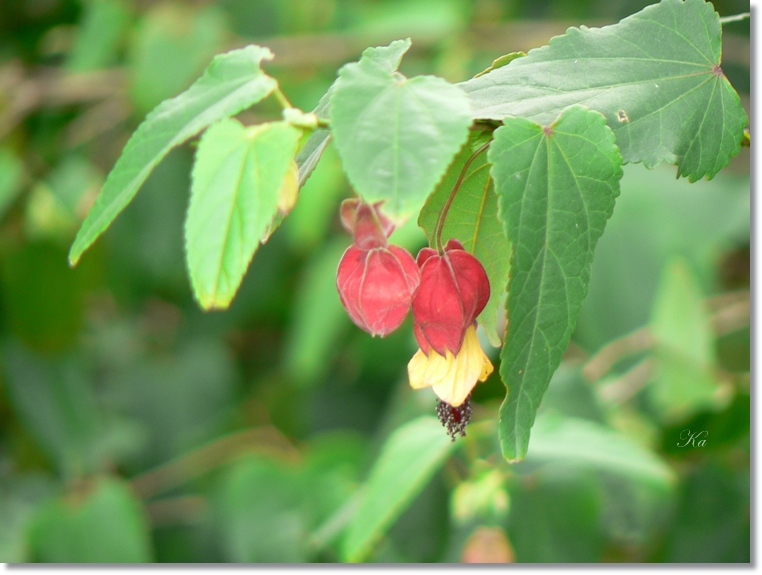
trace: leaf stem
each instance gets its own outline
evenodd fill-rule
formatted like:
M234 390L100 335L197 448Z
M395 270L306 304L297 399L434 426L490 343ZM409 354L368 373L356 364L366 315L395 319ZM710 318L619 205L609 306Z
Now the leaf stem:
M273 94L278 102L281 106L281 107L285 109L293 107L286 96L281 90L280 87L276 87Z
M720 23L723 24L740 21L750 18L750 12L741 13L736 15L734 15L720 18Z
M465 163L454 185L452 190L439 215L434 231L435 246L439 253L443 255L444 251L441 237L445 220L454 199L465 178L466 173L474 160L484 151L488 148L492 140L489 140L477 149L468 159Z

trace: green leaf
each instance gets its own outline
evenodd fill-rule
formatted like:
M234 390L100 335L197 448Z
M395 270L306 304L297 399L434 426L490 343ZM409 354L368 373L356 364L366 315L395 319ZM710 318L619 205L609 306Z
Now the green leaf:
M675 486L677 478L671 467L654 453L615 431L589 420L562 416L556 413L545 412L538 416L529 446L529 451L525 460L527 464L554 462L561 462L590 467L665 490Z
M118 55L119 45L130 22L130 12L123 0L91 0L85 4L83 20L79 27L74 44L67 58L65 66L68 71L75 72L85 72L108 67L114 63Z
M294 251L304 253L315 249L325 238L333 222L333 216L337 211L341 199L347 195L348 187L335 147L327 146L323 160L299 190L297 203L284 225L285 235Z
M282 464L262 458L252 458L236 465L228 475L220 490L220 528L225 556L228 561L253 563L302 562L307 559L304 545L307 527L304 515L300 505L302 494L296 475Z
M126 485L116 479L104 478L99 480L87 494L72 493L65 498L54 500L40 509L31 526L31 544L35 560L41 562L68 563L126 563L151 562L152 555L147 518L140 502Z
M414 420L397 429L388 439L375 463L365 486L365 493L357 511L348 527L342 550L342 560L353 562L362 561L385 531L390 527L441 466L454 445L436 418L426 416Z
M317 164L331 137L331 132L326 129L319 128L312 133L296 157L296 161L299 168L299 186L303 185ZM390 72L396 71L399 66L402 57L407 51L411 44L410 39L393 41L389 46L381 47L369 47L363 53L363 57L370 59L384 69ZM314 112L321 119L329 119L330 101L336 83L335 81L320 100Z
M550 122L567 106L578 103L603 113L617 138L625 162L644 162L648 168L665 161L678 164L678 173L694 181L706 175L711 178L738 153L747 118L738 95L720 69L721 43L721 25L712 5L701 0L664 0L613 25L602 28L570 28L565 35L553 38L548 46L530 51L526 57L516 59L508 65L459 85L469 94L477 118L500 120L508 115L521 116L544 124Z
M522 51L517 51L499 57L495 59L489 67L481 72L475 75L474 78L477 78L486 74L494 70L502 67L507 65L515 59L521 57L526 56L526 53Z
M185 229L187 261L194 293L204 309L226 309L234 296L253 256L277 211L279 193L283 184L299 139L300 131L284 122L269 123L247 128L234 119L227 119L213 126L205 133L200 142L192 175L191 195Z
M266 97L277 85L276 81L264 74L260 67L262 59L272 59L272 53L266 48L254 45L217 56L204 73L188 90L174 98L163 102L149 114L127 143L119 159L109 175L101 192L79 231L70 251L69 258L71 264L75 266L81 255L97 238L132 199L153 169L171 149L195 135L213 122L231 116Z
M499 200L499 215L514 249L507 308L509 321L508 334L501 353L501 377L509 391L500 413L500 436L504 456L510 460L522 459L526 453L530 429L542 397L574 330L579 309L587 290L595 246L614 207L614 199L618 194L622 160L614 143L614 137L602 115L575 105L563 113L547 128L523 118L507 118L503 126L496 130L488 155Z
M467 138L472 117L467 98L461 90L442 79L430 76L419 76L409 79L381 64L371 55L366 54L358 63L347 64L342 68L330 99L332 133L347 175L354 188L367 202L385 200L385 209L390 215L405 216L418 211L427 197L439 181L450 162Z
M500 346L502 338L498 325L505 325L505 317L502 304L510 271L511 246L497 217L497 197L489 170L486 149L473 160L466 173L447 214L442 232L442 243L453 237L462 242L467 251L475 255L484 266L489 278L491 292L489 302L478 318L493 345ZM468 143L454 160L437 189L428 199L420 214L418 222L425 231L429 240L433 244L435 227L441 212L460 176L465 164L474 153L492 137L488 131L472 135ZM502 315L502 322L498 318L498 312Z
M24 173L23 163L16 153L10 149L5 147L0 147L0 218L2 218L21 192Z
M714 340L708 313L705 307L700 286L684 259L673 259L664 269L660 285L655 298L650 328L656 341L655 352L658 363L655 380L648 389L649 396L666 420L684 419L702 409L717 406L720 389L713 375L715 369Z
M138 111L144 113L152 109L163 100L171 97L186 89L210 61L214 54L222 48L226 31L225 15L218 6L210 5L200 10L174 3L161 3L153 7L137 25L130 48L129 59L131 74L130 94Z
M302 276L293 306L294 311L292 321L287 330L284 362L287 374L300 386L310 386L321 380L330 368L333 359L339 348L337 342L342 332L350 325L350 321L338 295L336 284L336 272L338 264L349 243L349 238L343 236L336 238L326 245L311 259Z
M601 561L606 535L601 519L604 512L604 503L602 489L593 472L559 467L542 469L528 478L526 482L516 483L511 491L511 509L508 519L508 533L518 563L592 563Z
M68 479L76 476L84 471L98 471L102 462L97 451L97 442L103 431L102 421L94 394L80 363L70 357L55 361L39 355L17 343L8 343L3 350L9 395L15 411L45 451L55 463L60 475Z

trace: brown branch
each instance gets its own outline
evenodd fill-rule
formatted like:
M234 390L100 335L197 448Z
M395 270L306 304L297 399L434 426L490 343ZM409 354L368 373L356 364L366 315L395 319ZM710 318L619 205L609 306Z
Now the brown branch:
M154 469L137 476L131 480L132 487L140 497L146 499L169 490L211 470L248 454L263 453L290 460L297 460L301 456L294 446L273 426L265 426L235 433L215 440Z
M647 350L653 347L656 341L650 329L646 326L612 342L605 346L585 364L582 370L583 377L589 382L596 382L605 375L620 361L625 358ZM746 291L718 295L706 300L707 308L715 310L709 319L712 328L718 338L750 325L750 293Z

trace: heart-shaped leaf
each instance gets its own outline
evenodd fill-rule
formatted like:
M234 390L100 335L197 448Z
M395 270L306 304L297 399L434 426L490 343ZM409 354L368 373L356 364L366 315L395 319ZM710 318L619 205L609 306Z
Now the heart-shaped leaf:
M507 308L509 321L508 333L501 354L501 377L509 392L500 412L500 436L504 456L511 461L525 457L531 428L541 399L575 328L578 312L587 290L595 246L614 207L614 199L618 195L622 160L614 142L614 136L601 114L575 105L547 127L523 118L509 118L496 131L488 154L499 200L499 215L514 249Z
M705 176L712 177L738 153L747 119L738 95L721 71L721 25L712 5L701 0L663 0L659 4L648 7L614 25L601 28L570 28L565 35L553 38L549 45L530 51L527 56L513 60L510 64L459 85L470 95L475 117L500 120L509 115L525 117L543 124L549 123L566 107L578 103L603 113L614 132L625 162L643 162L649 168L665 161L678 164L678 173L694 181Z
M385 200L384 210L391 215L405 216L418 211L439 180L454 156L466 140L471 122L471 112L467 97L461 90L442 79L430 76L420 76L409 79L393 71L390 66L367 54L357 63L346 64L341 70L330 99L330 112L333 137L349 179L359 194L368 202Z

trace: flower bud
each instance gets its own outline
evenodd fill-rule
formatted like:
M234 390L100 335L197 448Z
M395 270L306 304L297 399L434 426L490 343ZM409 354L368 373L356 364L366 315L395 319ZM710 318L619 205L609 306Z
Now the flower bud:
M337 287L342 302L350 317L357 326L373 335L384 336L396 329L404 320L410 308L411 297L420 282L419 271L414 259L407 251L397 246L387 246L384 237L384 246L366 250L353 244L346 250L340 262L337 275Z
M427 354L432 347L439 355L445 357L448 350L455 355L459 353L467 329L475 324L475 319L487 304L490 293L489 281L485 270L477 258L465 251L460 241L452 239L447 243L443 256L430 248L425 248L420 251L417 260L421 274L420 285L413 298L412 303L414 322L414 334L422 350Z

